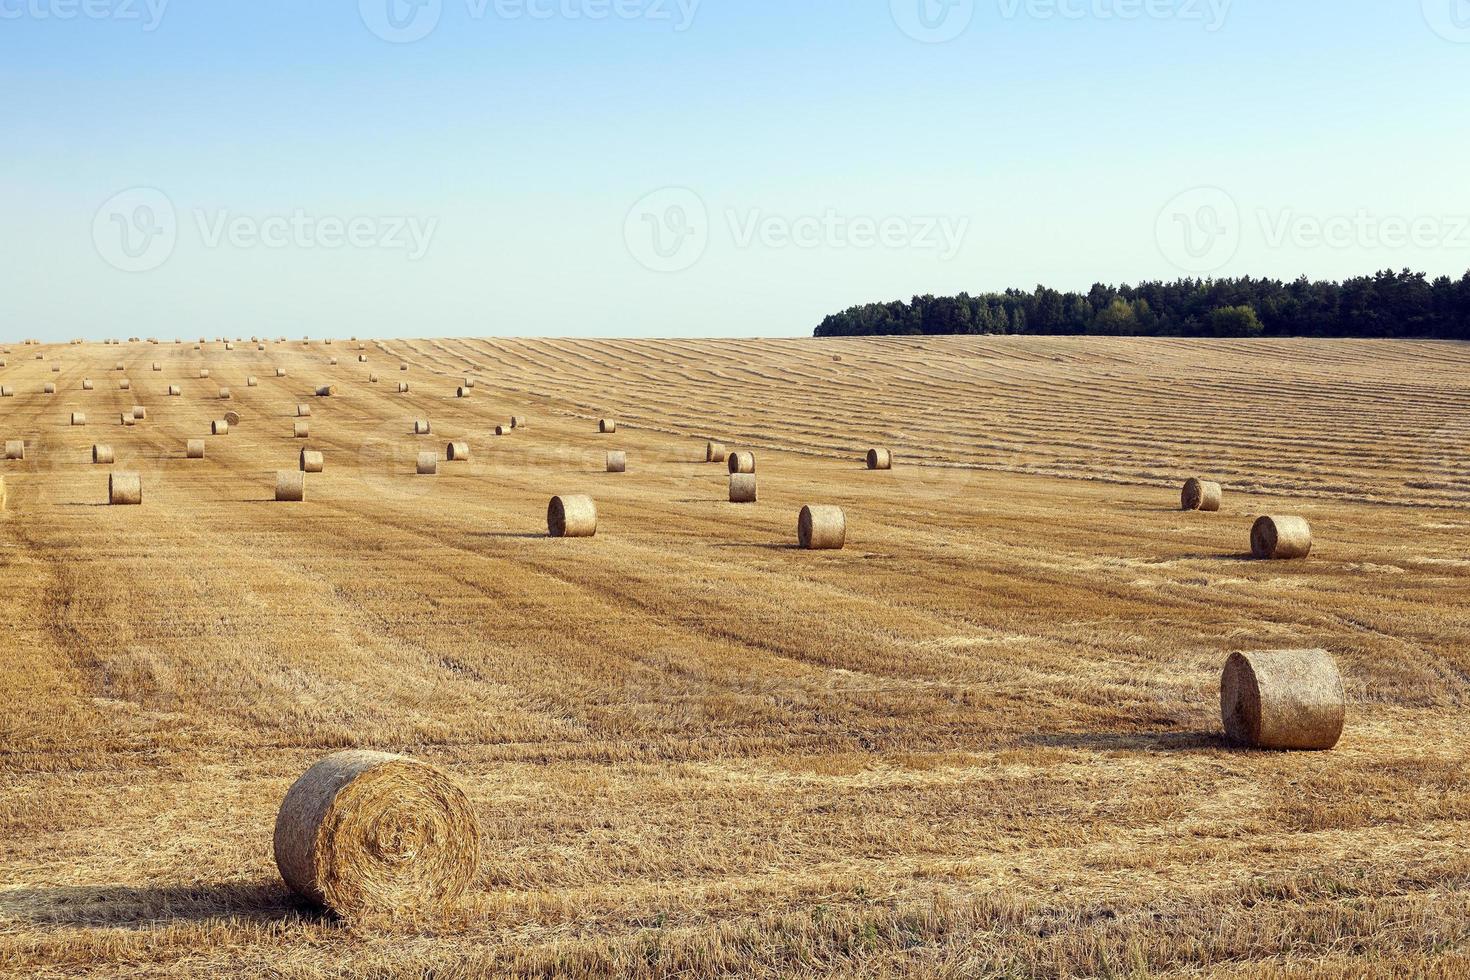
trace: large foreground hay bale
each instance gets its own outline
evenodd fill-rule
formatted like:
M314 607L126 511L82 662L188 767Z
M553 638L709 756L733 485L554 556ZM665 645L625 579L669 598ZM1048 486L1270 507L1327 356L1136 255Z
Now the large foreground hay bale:
M1181 494L1181 510L1188 511L1219 512L1223 495L1222 486L1216 482L1203 481L1197 478L1191 478L1185 482Z
M206 445L205 440L201 439L189 439L186 444L186 459L205 459Z
M618 425L616 420L608 419L601 419L599 422L599 433L608 434L616 433Z
M798 524L798 543L801 548L807 550L839 550L844 547L846 530L845 514L839 507L827 505L807 505L800 512Z
M211 430L213 435L218 436L228 435L230 427L227 421L222 419L211 422Z
M756 503L758 498L757 487L757 476L753 473L731 473L729 477L729 502L739 504Z
M310 432L310 428L309 423L303 422L295 422L293 425L293 437L297 439L304 439L309 438Z
M893 459L891 450L875 448L868 451L866 459L866 465L869 470L892 470Z
M23 440L10 440L5 442L5 459L18 461L25 459L25 444Z
M547 522L549 536L555 538L570 538L591 537L595 535L597 526L597 512L595 503L591 497L584 495L554 496L548 506Z
M756 470L756 461L753 453L746 452L729 453L727 460L729 474L754 474Z
M1308 557L1312 549L1312 535L1310 525L1304 518L1293 516L1263 516L1256 521L1251 531L1251 546L1253 557L1263 560L1290 560Z
M728 455L723 444L715 441L708 441L706 445L706 462L726 462Z
M299 469L298 471L283 470L276 473L275 500L279 502L303 502L305 486L304 471Z
M1226 662L1221 681L1221 713L1226 735L1234 743L1259 749L1290 750L1324 750L1334 748L1343 732L1345 713L1345 693L1339 669L1332 655L1323 649L1233 653Z
M438 471L438 455L430 450L429 452L420 452L417 457L416 468L417 475L436 475Z
M468 461L470 457L470 447L468 442L461 441L448 443L446 449L446 459L451 462L461 462Z
M303 449L300 454L299 461L299 470L304 473L324 473L324 457L322 452Z
M77 412L72 412L70 418L70 424L73 426L86 426L86 417L85 413Z
M606 455L606 472L611 473L625 473L627 469L627 456L625 451L609 451Z
M111 505L140 505L142 501L142 488L140 475L131 473L114 473L109 476L108 498Z
M113 448L105 444L95 444L92 448L92 461L94 465L112 465L115 461L115 454Z

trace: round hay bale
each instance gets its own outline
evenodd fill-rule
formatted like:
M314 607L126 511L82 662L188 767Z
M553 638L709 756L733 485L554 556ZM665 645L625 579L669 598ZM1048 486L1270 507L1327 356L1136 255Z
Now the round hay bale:
M105 465L109 465L115 463L115 453L111 446L104 444L95 444L92 448L92 461L94 465L100 464Z
M549 536L553 538L578 538L595 536L597 525L597 512L595 503L591 497L585 495L553 496L548 507L547 521Z
M331 385L324 385L316 388L316 397L332 397L335 393L335 387Z
M409 392L409 384L401 382L397 384L397 392L401 394Z
M145 407L136 405L131 410L133 417L137 421L145 421L147 418L147 411Z
M237 412L231 411L225 414L224 419L231 427L235 427L239 425L241 417Z
M225 351L233 351L235 346L231 343L225 343Z
M163 370L161 362L153 362L151 368L153 372L160 372Z
M706 462L719 462L723 463L727 461L728 455L723 444L709 440L706 445Z
M121 379L118 383L119 390L127 391L131 389L130 381L126 379Z
M466 388L471 388L471 389L475 387L475 383L473 379L467 377L463 379L462 386Z
M229 423L222 419L211 422L211 430L213 435L218 436L228 435L229 431Z
M56 384L48 382L43 385L43 393L49 395L55 394L57 390Z
M627 456L625 451L609 451L606 455L606 471L609 473L625 473L627 469Z
M284 470L278 471L276 476L275 497L276 502L303 502L305 489L304 470L299 469L295 471Z
M297 439L304 439L309 438L310 432L309 424L304 422L295 422L293 425L293 437Z
M57 364L52 364L51 369L52 373L60 373L61 367Z
M1181 510L1188 511L1219 512L1221 505L1223 492L1220 483L1204 481L1192 477L1185 482L1181 494Z
M209 369L200 369L198 375L199 379L206 379L210 377L210 373Z
M359 355L357 360L361 363L366 363L368 359L367 359L366 355Z
M201 439L189 439L186 444L186 459L205 459L206 445L205 440Z
M1254 558L1264 560L1290 560L1307 558L1311 552L1313 544L1310 525L1304 518L1293 516L1263 516L1256 521L1251 532L1251 548Z
M471 397L471 393L468 388L461 386L456 389L456 398L465 399Z
M247 387L254 387L258 386L258 379L254 376L248 376L246 380Z
M142 487L140 475L131 473L115 473L109 475L108 497L110 505L140 505L142 501Z
M312 411L310 405L303 403L298 403L296 407L296 416L299 418L311 417Z
M321 452L304 449L300 452L299 468L302 473L324 473L324 457Z
M21 440L10 440L5 443L5 459L19 461L25 459L25 443Z
M753 453L747 452L730 453L727 460L729 474L754 474L756 470L756 461Z
M516 429L525 428L527 425L527 419L524 417L516 416L512 416L510 420L510 425L512 429Z
M369 382L374 384L379 382L379 376L375 373L370 373L369 378Z
M336 366L338 363L338 359L334 357L329 359L329 366Z
M601 419L599 422L599 432L603 434L609 434L616 433L617 429L617 421L610 419Z
M757 503L757 476L752 472L750 473L731 473L729 477L729 502L737 504Z
M461 462L468 461L470 457L470 447L468 442L461 441L448 443L446 450L446 460L453 462Z
M73 426L86 426L86 418L85 413L73 412L70 418L71 419L70 424Z
M287 376L285 368L276 368L275 371L275 376L279 378L283 378Z
M120 418L120 424L126 427L132 427L136 425L136 420L130 412L124 412Z
M409 371L409 365L406 363L400 363L399 371L404 372ZM364 356L361 360L367 360Z
M125 364L122 362L115 362L114 370L120 372L125 371Z
M892 470L893 459L891 450L874 448L867 452L866 463L868 470Z
M430 450L429 452L420 452L417 457L416 472L419 475L436 475L438 471L438 455Z
M12 386L0 386L0 397L14 397L14 390Z
M182 395L180 386L174 385L170 385L167 389L167 396L177 397Z
M801 549L808 550L840 550L845 546L846 525L844 512L838 507L827 505L807 505L801 510L798 523L798 542Z
M494 434L498 437L502 437L510 434L510 429L503 425L497 425L494 430Z
M90 379L84 379L82 383L82 390L87 391L94 390L94 382Z
M430 422L426 420L415 420L413 428L414 435L425 435L432 434L432 430Z
M1342 734L1345 716L1345 692L1336 660L1324 649L1284 650L1230 654L1221 677L1221 716L1227 738L1237 744L1258 749L1281 750L1326 750L1335 747Z
M231 390L227 387L221 387L219 390L218 396L220 400L227 400L231 399Z

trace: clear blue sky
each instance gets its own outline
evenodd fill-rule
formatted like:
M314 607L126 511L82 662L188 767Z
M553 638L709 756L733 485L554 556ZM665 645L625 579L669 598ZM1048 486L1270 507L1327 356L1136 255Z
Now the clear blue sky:
M1465 93L1470 74L1470 3L1465 0L764 0L417 0L169 0L49 0L0 0L0 206L4 216L0 333L11 338L256 332L323 335L807 335L824 314L859 302L1047 283L1064 289L1185 273L1339 277L1392 266L1459 275L1470 265Z

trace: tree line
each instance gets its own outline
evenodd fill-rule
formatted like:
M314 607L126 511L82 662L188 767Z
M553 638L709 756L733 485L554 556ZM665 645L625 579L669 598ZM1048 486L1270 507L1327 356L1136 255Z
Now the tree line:
M1430 281L1425 274L1405 269L1334 282L1300 278L1292 282L1254 278L1159 281L1117 286L1094 284L1087 293L1063 292L1041 285L1031 292L1011 288L1002 293L915 296L912 300L860 305L824 318L815 336L1006 334L1216 337L1410 337L1470 339L1470 271L1457 281L1445 275Z

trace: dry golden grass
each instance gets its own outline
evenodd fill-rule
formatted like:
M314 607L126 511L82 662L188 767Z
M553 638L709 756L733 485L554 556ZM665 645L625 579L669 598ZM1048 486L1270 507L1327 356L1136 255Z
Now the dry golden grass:
M0 438L29 441L26 460L0 463L10 502L0 521L0 586L8 600L0 650L0 972L19 977L459 978L484 976L1385 977L1470 975L1470 784L1465 710L1470 699L1470 348L1430 343L955 339L937 340L646 342L393 341L369 346L375 362L412 365L413 392L391 392L320 345L67 347L58 396L40 395L46 364L15 355L0 377L18 393L0 404ZM450 770L469 795L484 830L480 875L464 908L436 920L331 922L291 899L270 857L277 804L307 766L342 746L406 753ZM1350 700L1344 741L1329 754L1251 754L1221 744L1217 676L1230 650L1323 646L1339 659ZM118 469L143 475L143 507L105 507L107 468L90 464L93 433L66 425L71 410L114 417L139 403L149 419L110 431ZM1309 518L1317 550L1303 563L1245 562L1252 518L1269 512ZM300 505L274 504L272 474L298 465L294 407L327 382L306 445L332 461ZM849 525L843 552L795 551L796 513L808 501L840 505ZM729 505L726 468L703 463L709 438L760 455L760 503ZM546 500L579 492L597 500L598 536L562 542L545 537ZM1193 474L1226 484L1221 514L1180 513L1179 486ZM192 462L177 447L208 432L226 384L242 422ZM468 441L476 453L429 481L412 475L418 451ZM122 353L134 391L80 391ZM870 446L892 447L897 469L867 471ZM534 417L535 427L489 438L513 414ZM608 450L629 452L628 474L605 473ZM454 397L463 378L477 379L475 399Z

